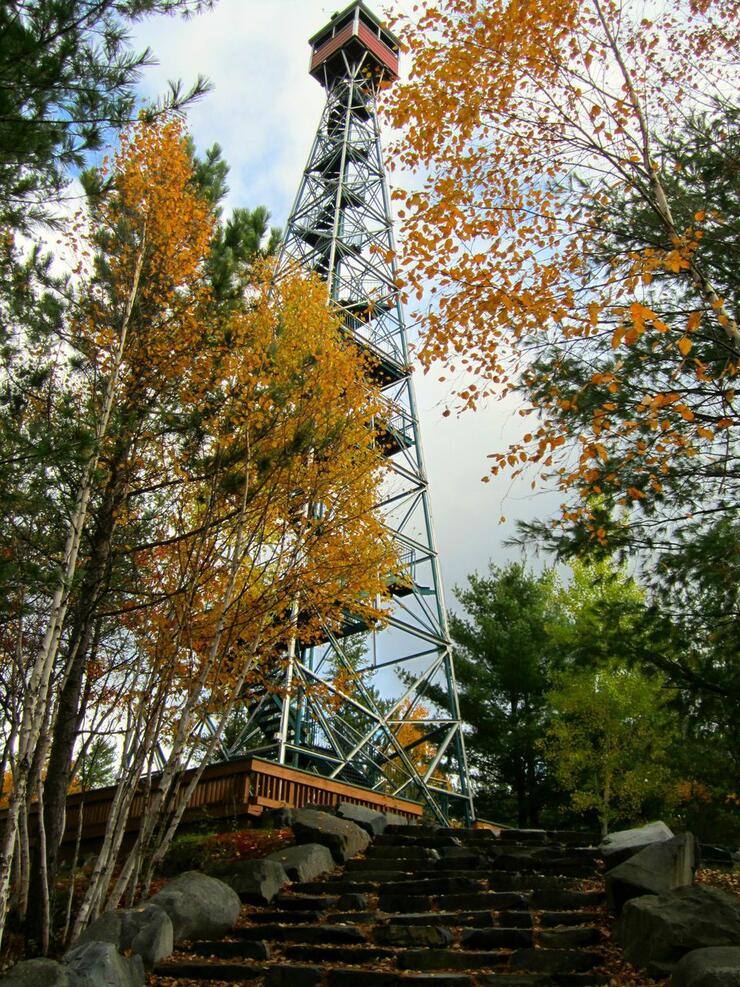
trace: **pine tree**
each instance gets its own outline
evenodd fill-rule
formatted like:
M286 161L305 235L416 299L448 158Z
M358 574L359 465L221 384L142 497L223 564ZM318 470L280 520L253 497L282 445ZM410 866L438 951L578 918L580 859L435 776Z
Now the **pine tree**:
M109 128L119 128L134 118L136 105L136 86L143 68L152 62L152 51L135 52L131 47L130 28L134 21L149 14L178 13L187 15L212 6L211 0L122 0L6 0L0 8L0 227L24 229L35 220L48 217L67 183L70 169L82 167L88 153L101 148ZM203 94L209 85L200 77L187 93L176 82L161 107L178 108Z

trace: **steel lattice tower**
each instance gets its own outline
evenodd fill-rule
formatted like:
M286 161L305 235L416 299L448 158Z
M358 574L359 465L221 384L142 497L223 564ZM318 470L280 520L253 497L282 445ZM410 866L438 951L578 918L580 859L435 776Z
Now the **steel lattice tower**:
M390 467L380 510L395 536L410 585L392 586L394 605L387 629L372 631L348 615L343 638L327 632L324 642L294 649L283 682L255 697L238 740L240 750L387 792L425 800L438 820L473 816L451 649L430 508L403 314L396 282L391 212L376 109L378 90L398 78L398 41L362 2L356 0L313 37L310 72L326 89L326 103L286 229L279 269L298 264L321 275L353 341L374 356L375 373L390 411L380 439ZM336 683L352 681L351 689Z

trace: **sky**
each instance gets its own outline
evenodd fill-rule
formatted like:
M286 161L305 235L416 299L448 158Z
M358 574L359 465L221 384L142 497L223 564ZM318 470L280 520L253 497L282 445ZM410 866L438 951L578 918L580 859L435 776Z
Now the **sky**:
M347 3L328 3L323 0L219 0L214 10L188 20L160 17L141 22L135 34L136 45L151 47L159 63L145 71L140 90L146 99L164 92L168 79L181 79L188 85L199 72L211 80L214 90L190 109L186 118L199 151L218 142L230 167L228 207L266 205L275 225L285 226L324 103L324 89L308 75L308 39ZM486 455L509 444L507 436L519 434L517 407L512 399L460 416L443 417L449 385L438 382L439 373L424 374L417 369L415 379L432 508L447 605L454 606L453 585L464 585L468 572L485 570L490 559L498 565L521 556L521 550L503 545L515 532L515 520L549 516L557 506L557 496L531 492L529 478L515 482L497 477L487 484L480 482L490 466ZM537 569L543 564L530 550L527 559ZM380 4L369 4L380 13Z

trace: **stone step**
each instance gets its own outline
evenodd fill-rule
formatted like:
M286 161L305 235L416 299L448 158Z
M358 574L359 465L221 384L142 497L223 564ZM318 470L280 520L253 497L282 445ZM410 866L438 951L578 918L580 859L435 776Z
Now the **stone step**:
M315 987L323 978L324 972L320 967L297 964L289 964L277 963L269 967L265 980L266 987Z
M235 941L227 940L204 940L192 942L187 950L198 957L214 957L220 959L244 959L267 960L271 958L271 951L269 945L264 940L254 941L248 941L241 939Z
M439 827L436 831L438 836L449 836L456 837L462 841L478 843L491 841L496 842L499 838L497 834L490 830L484 829L476 829L452 827Z
M192 959L159 964L154 973L191 982L216 982L269 987L403 987L408 984L450 987L593 987L610 982L608 976L591 972L605 960L593 947L601 943L604 893L579 889L577 878L598 874L597 851L582 834L547 831L504 831L501 838L489 831L424 826L412 827L391 826L371 843L364 856L346 862L343 872L323 879L293 884L267 907L243 912L245 923L224 940L204 940L191 943Z
M434 911L427 909L414 913L402 912L381 914L386 910L379 908L378 923L407 924L427 924L431 921L456 928L473 926L478 928L491 927L527 929L532 928L533 922L531 912L524 910L500 910L494 909L467 911L462 910L448 911Z
M588 971L604 962L600 953L588 950L575 949L529 948L517 950L511 954L509 965L512 970L552 974L559 973L580 973Z
M518 912L529 915L526 896L508 891L501 892L491 891L480 896L484 901L485 907L480 909L462 907L451 909L446 908L441 911L433 913L436 921L438 915L445 915L444 924L461 925L470 925L469 921L462 921L468 917L478 920L487 915L493 921L493 912ZM423 917L428 914L428 909L420 909L416 912L406 912L393 917L394 922L407 920L414 922L419 916ZM449 898L462 899L463 906L470 899L470 895L440 895L436 900L441 903Z
M329 918L332 923L348 924L365 925L374 923L377 918L377 913L368 911L352 911L350 912L334 912L330 913Z
M176 979L197 980L206 982L213 981L246 984L264 976L266 972L264 965L237 963L229 963L194 961L174 961L162 963L155 965L153 972L156 976L165 977Z
M543 948L568 949L597 944L601 941L602 935L599 927L589 926L574 926L566 929L540 929L538 936L538 944Z
M497 973L479 974L476 978L476 983L481 987L595 987L611 983L611 977L605 974L581 973L557 974L552 975L544 974L513 973L505 970Z
M501 854L495 858L492 865L495 871L501 870L522 875L532 874L539 875L561 875L573 877L584 877L593 876L596 870L592 862L578 858L562 857L547 859L533 859L520 856Z
M557 876L528 873L517 873L500 870L492 874L488 883L491 888L498 890L521 891L534 891L548 889L556 889L566 887L575 877L568 875Z
M584 859L597 860L601 859L598 850L592 847L570 846L549 844L545 845L506 843L501 843L491 847L486 846L483 850L476 848L478 852L484 852L498 856L502 855L537 860L543 860L561 858Z
M575 845L567 845L562 852L562 855L570 856L575 858L589 860L599 864L603 859L601 852L598 847Z
M398 824L388 824L384 831L384 835L391 836L433 837L439 834L440 828L436 826L427 826L421 825L410 826Z
M387 832L376 837L373 842L373 847L415 847L435 849L440 850L444 848L461 846L461 842L458 838L451 836L416 836L388 834Z
M293 890L307 897L314 896L317 891L323 890L336 896L336 901L341 896L347 894L362 894L369 892L377 891L377 885L388 879L387 872L377 876L377 880L368 879L368 875L363 874L361 879L353 880L340 876L328 878L324 881L315 881L303 882L293 885Z
M433 869L426 868L417 870L413 873L412 878L418 880L432 880L440 878L457 878L470 881L479 881L488 880L494 875L489 861L484 867L466 868L458 866L447 868L442 868L436 867ZM452 862L457 864L457 860Z
M452 930L435 922L436 916L431 912L428 916L428 924L406 925L392 923L378 926L372 932L372 938L375 943L382 946L409 947L425 946L432 947L448 947L454 942L454 936Z
M333 964L358 965L381 962L392 963L396 956L397 951L393 948L378 946L343 946L333 945L329 946L308 944L291 944L283 946L282 953L284 958L314 964Z
M473 871L483 867L490 868L493 857L485 854L471 854L467 853L463 854L456 853L453 855L444 855L435 865L436 870L463 870ZM457 850L462 848L449 848Z
M507 901L518 902L513 907L528 908L528 896L519 892L514 892L498 890L482 890L476 893L460 894L443 894L434 896L434 902L439 909L447 911L464 911L490 909L499 910L508 908L513 906L503 903ZM424 909L414 907L414 911L421 911Z
M437 949L429 948L399 951L397 955L397 962L400 969L429 971L438 970L460 970L473 972L477 970L499 967L507 964L510 955L508 951L474 951Z
M290 923L301 923L305 924L319 921L322 917L324 913L320 911L285 910L287 911L276 910L272 911L255 911L248 914L249 921L255 924Z
M373 843L368 848L365 854L365 860L376 859L404 860L431 861L439 860L439 855L434 849L415 845L396 846ZM349 866L356 861L349 860L345 866Z
M502 829L499 838L502 843L548 844L575 845L598 847L601 841L599 834L576 831L568 831L532 829Z
M418 987L472 987L473 981L470 976L460 973L437 973L429 974L408 972L378 971L338 967L327 971L319 966L279 963L264 967L250 964L232 963L214 963L178 961L158 964L153 971L157 976L207 982L237 983L243 985L260 982L263 976L268 987L313 987L326 976L329 987L397 987L408 984ZM510 974L504 972L497 974L477 974L476 983L481 987L583 987L595 987L609 982L609 975L593 974L573 974L546 976Z
M495 866L499 866L500 860L509 860L540 863L557 862L589 864L596 868L601 865L602 859L597 849L585 847L528 847L512 845L500 847L487 851Z
M507 864L499 868L496 861L488 862L473 869L441 866L442 861L432 869L426 868L408 871L405 879L430 880L441 878L457 878L463 880L495 882L506 882L512 879L521 883L532 881L543 886L559 886L561 882L550 879L560 876L570 880L594 877L597 872L596 868L588 863L576 862L565 864L553 862L522 863L517 870ZM376 883L394 879L391 872L361 871L356 869L351 876ZM397 879L403 880L405 876L401 873Z
M510 910L512 911L502 911L498 913L496 920L496 925L503 928L507 928L524 929L533 927L533 921L531 913L527 911Z
M596 911L590 911L583 910L579 911L542 911L539 916L539 922L544 927L551 928L559 926L580 926L590 924L597 924L604 919L603 913Z
M477 983L481 985L491 985L491 987L553 987L553 981L546 975L542 975L512 974L507 971L503 971L499 973L485 974L479 974L477 978Z
M385 916L383 920L399 925L423 925L428 924L431 918L436 922L453 928L468 927L472 926L477 928L492 927L497 923L492 910L482 910L484 911L458 912L435 912L405 913L393 914L392 917ZM531 924L531 916L526 912L528 918Z
M464 932L461 938L461 945L463 949L472 950L487 950L512 949L524 947L530 947L534 945L532 929L516 928L491 928L471 929Z
M370 875L380 875L386 879L389 873L414 873L421 869L429 870L433 867L436 861L415 860L408 858L372 858L348 860L345 865L345 875L350 876L358 875L370 880Z
M339 897L336 908L343 910L356 910L361 911L367 909L369 905L368 895L363 893L345 893Z
M397 972L389 972L358 970L335 969L328 972L327 977L328 987L397 987L408 984L418 987L472 987L473 981L471 977L463 974L435 974L429 975L408 973L400 977Z
M366 942L368 937L361 929L347 925L280 925L276 924L251 927L239 927L231 933L240 940L265 940L271 942L312 943L328 943L345 945L352 944L362 944Z
M530 897L530 904L532 908L551 910L567 910L591 907L602 904L605 900L605 893L601 891L576 891L559 888L548 888L534 891Z
M555 987L598 987L598 985L605 985L613 983L611 975L591 972L580 973L554 974L550 976L550 983Z
M397 894L416 895L432 895L481 891L483 878L434 877L407 881L386 881L380 885L379 893L383 895Z
M339 899L339 895L323 894L298 894L280 894L273 900L272 905L282 910L298 910L323 911L335 907ZM315 886L324 890L328 890L327 885L315 881Z
M543 844L548 843L548 831L541 829L528 829L510 828L508 829L502 829L499 835L499 840L506 843L513 842Z
M387 913L392 913L396 912L403 913L411 910L417 913L428 913L432 908L432 898L429 896L411 896L403 894L396 895L380 895L378 901L378 907L379 911Z
M597 833L592 833L577 831L551 831L551 837L564 845L572 845L589 846L598 848L602 841L602 837Z

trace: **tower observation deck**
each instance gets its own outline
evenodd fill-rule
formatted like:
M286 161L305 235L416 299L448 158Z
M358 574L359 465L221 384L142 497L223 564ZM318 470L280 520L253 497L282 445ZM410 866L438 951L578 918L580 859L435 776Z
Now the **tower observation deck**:
M404 317L397 287L391 211L377 116L378 91L398 78L399 42L363 2L354 1L311 38L310 74L326 89L326 102L287 225L278 270L297 265L325 279L330 299L339 311L349 339L371 357L372 373L389 408L379 438L389 467L379 510L396 540L405 576L389 587L394 601L387 626L380 630L367 627L349 612L341 636L327 630L324 641L296 648L277 688L254 697L239 739L240 750L386 793L423 801L440 822L456 817L471 822L473 813L450 642L430 507Z

